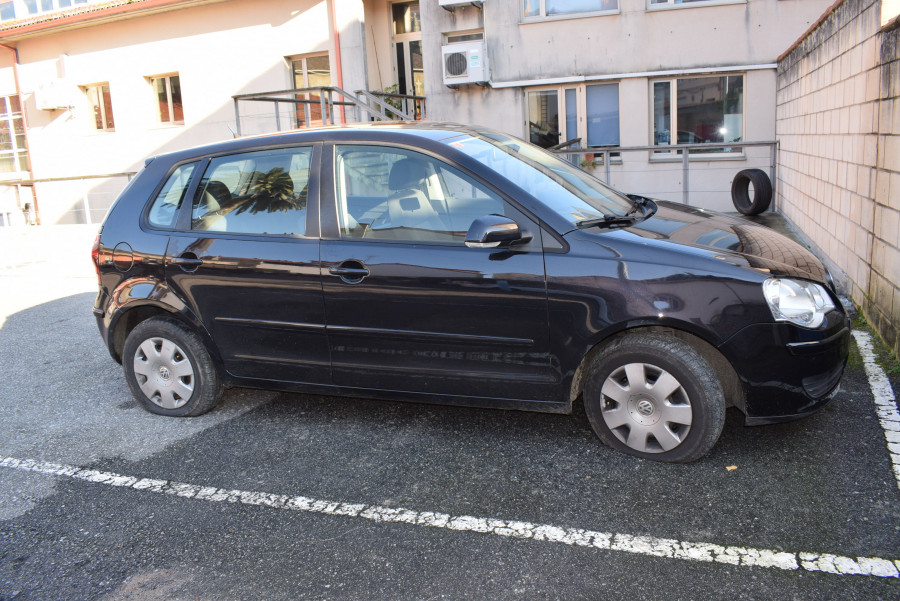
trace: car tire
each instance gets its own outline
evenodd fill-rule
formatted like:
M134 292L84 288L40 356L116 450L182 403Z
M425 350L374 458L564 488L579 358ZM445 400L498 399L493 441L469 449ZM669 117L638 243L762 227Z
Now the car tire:
M123 354L123 365L126 379L133 394L146 410L156 414L181 417L200 415L212 409L220 400L224 390L220 376L202 340L194 333L173 319L156 317L145 320L133 329L126 339Z
M723 428L726 408L723 390L715 371L699 352L685 342L672 336L653 333L625 334L604 348L590 360L583 390L584 404L588 419L599 438L610 447L628 454L657 461L679 463L693 461L705 455L716 443Z
M745 215L757 215L767 210L770 205L773 191L771 181L766 173L759 169L747 169L738 172L732 182L731 192L733 204L738 211ZM752 182L754 192L753 199L750 198L749 186Z

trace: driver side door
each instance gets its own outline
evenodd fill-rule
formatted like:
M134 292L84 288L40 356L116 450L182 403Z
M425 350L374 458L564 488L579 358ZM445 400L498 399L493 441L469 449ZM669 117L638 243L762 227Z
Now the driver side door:
M548 310L540 226L492 188L433 155L385 145L339 144L323 152L322 236L321 249L323 287L334 384L345 387L428 393L461 397L530 400L550 400L553 381L549 352ZM511 218L533 239L513 248L470 248L465 245L465 233L476 218L495 213Z

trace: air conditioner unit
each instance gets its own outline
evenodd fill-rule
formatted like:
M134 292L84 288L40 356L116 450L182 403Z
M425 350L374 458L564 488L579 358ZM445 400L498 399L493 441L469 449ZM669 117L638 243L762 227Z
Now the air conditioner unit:
M446 44L442 46L443 77L445 85L452 87L464 84L481 84L489 82L489 73L484 40Z
M75 106L79 96L78 89L75 85L66 79L62 78L47 81L40 83L34 93L34 97L36 106L39 110L49 110L68 109Z
M477 7L482 7L482 0L438 0L439 5L447 10L452 12L455 8L464 7L468 5L473 5Z

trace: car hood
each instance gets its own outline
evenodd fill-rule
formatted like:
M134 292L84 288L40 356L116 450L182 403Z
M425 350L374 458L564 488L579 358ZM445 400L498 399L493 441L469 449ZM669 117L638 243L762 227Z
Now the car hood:
M668 241L714 252L716 258L740 267L750 268L776 276L797 277L809 279L824 283L828 282L827 272L820 261L808 250L796 242L766 227L757 225L747 220L666 201L655 201L659 208L655 215L644 221L627 228L628 232L646 238Z

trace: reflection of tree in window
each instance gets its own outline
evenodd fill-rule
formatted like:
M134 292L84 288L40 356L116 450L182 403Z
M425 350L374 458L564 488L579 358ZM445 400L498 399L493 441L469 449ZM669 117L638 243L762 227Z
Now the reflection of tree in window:
M251 175L251 183L246 195L238 196L220 207L220 215L225 216L232 212L236 215L247 213L251 214L285 212L293 210L302 210L306 209L307 199L305 188L300 195L294 193L293 181L289 173L279 166L265 173L256 171Z

